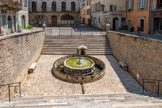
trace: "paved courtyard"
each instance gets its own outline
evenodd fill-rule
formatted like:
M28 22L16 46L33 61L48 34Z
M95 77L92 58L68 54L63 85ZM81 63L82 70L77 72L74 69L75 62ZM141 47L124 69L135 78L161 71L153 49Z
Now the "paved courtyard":
M48 96L63 95L82 94L81 84L76 84L65 82L55 78L52 74L51 70L53 65L54 61L63 56L64 55L42 55L38 61L37 66L33 74L31 74L24 84L22 88L23 97L24 96ZM112 56L94 56L104 61L106 65L106 71L105 76L101 79L95 82L91 83L84 84L84 88L85 94L101 94L120 93L128 93L126 92L141 93L142 91L142 89L140 85L130 76L128 72L125 71L120 68L116 59Z

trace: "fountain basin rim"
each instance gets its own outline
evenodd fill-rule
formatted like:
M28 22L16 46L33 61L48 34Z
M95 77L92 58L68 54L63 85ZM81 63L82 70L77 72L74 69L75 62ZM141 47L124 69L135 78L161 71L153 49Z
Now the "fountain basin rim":
M72 69L80 70L84 70L92 68L95 66L95 62L91 59L87 57L83 57L75 56L77 57L73 57L67 58L64 62L64 66L65 66ZM84 58L89 60L93 63L92 64L90 67L82 68L74 68L68 65L67 66L67 61L73 58Z

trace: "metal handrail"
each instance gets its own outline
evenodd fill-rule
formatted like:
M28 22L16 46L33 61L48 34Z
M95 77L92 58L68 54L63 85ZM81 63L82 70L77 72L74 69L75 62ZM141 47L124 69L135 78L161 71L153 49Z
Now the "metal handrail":
M142 79L143 83L142 87L143 85L143 94L145 90L144 91L144 87L145 83L154 83L158 82L158 85L157 96L160 97L160 82L162 82L162 80L152 79Z
M21 96L21 82L14 82L16 83L12 83L4 84L0 85L0 87L4 86L8 86L8 90L9 102L11 102L11 95L10 88L13 87L19 87L20 98ZM11 86L13 85L15 85L15 86ZM19 84L17 85L14 84Z
M89 29L82 30L83 27L80 26L80 27L76 29L80 29L77 31L81 33L79 33L80 36L83 35L83 31L86 33L90 32L93 37L95 34L94 28L90 28L89 30L92 30L90 31L87 30ZM61 31L68 30L71 36L72 36L76 33L73 33L73 28L69 28L71 29L67 28L69 29L58 27L58 32L59 34L57 35L61 35ZM51 31L51 35L53 35L53 28L48 28L45 30L50 30ZM101 35L103 35L104 30L103 32L103 30L100 30L96 32L99 33ZM74 29L74 31L75 31L75 30Z

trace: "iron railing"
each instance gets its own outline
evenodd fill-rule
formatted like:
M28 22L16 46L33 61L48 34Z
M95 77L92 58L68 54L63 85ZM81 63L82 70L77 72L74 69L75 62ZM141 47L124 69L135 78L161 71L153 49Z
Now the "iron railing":
M49 28L46 28L46 35L49 36L58 36L62 35L67 36L81 36L86 35L84 36L88 35L92 36L99 35L106 35L106 31L102 30L99 30L94 28L84 27L71 27L73 28L67 27L53 27Z
M0 85L0 87L7 86L8 86L8 94L9 102L11 102L11 89L10 91L11 87L19 87L20 98L21 96L21 82L15 82L17 83L12 83L4 84Z
M157 88L157 96L160 97L160 82L162 82L162 80L152 79L142 79L143 83L142 87L143 85L143 95L145 92L145 83L155 83L153 84L158 83Z

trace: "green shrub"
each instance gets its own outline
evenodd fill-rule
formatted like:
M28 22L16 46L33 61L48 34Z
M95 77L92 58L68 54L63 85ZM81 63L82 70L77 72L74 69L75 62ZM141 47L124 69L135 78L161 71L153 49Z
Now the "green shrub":
M33 26L29 26L31 25L27 26L26 30L27 29L29 30L33 29Z

